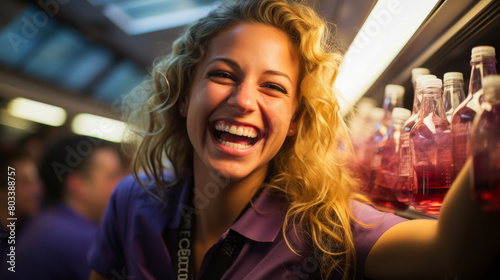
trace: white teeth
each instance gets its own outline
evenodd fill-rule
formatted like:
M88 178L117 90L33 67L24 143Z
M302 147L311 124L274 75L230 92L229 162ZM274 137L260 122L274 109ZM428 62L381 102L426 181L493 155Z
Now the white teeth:
M251 145L245 145L234 143L228 142L221 140L219 140L219 144L220 143L225 146L236 149L241 149L239 150L245 149L247 149L253 146Z
M236 130L236 126L231 126L230 130L229 131L230 134L236 134L237 128Z
M254 130L250 129L245 129L242 127L238 127L234 125L228 125L222 122L215 124L215 129L219 131L226 132L230 133L235 135L248 137L251 138L256 138L258 133Z
M240 136L243 136L243 131L244 131L242 127L240 127L236 130L236 134Z

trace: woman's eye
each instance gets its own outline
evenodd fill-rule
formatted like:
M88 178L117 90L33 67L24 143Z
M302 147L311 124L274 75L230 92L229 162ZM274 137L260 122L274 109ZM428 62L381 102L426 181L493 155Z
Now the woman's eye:
M207 76L210 78L231 79L229 80L235 81L235 79L231 73L223 71L211 71L213 72L209 72Z
M287 92L285 88L277 84L267 84L264 86L273 90L276 90L285 94L287 94Z

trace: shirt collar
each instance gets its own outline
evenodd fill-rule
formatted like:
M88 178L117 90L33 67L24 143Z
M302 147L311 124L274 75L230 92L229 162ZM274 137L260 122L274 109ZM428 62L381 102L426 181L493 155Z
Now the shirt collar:
M247 238L257 242L273 242L282 229L283 222L286 211L286 200L274 191L266 187L247 211L229 228L239 233Z
M286 200L275 191L269 188L264 188L262 192L254 202L230 228L248 239L258 242L273 242L276 238L281 230L286 212ZM190 195L192 177L188 176L184 182L180 182L173 191L177 191L176 199L176 203L172 203L177 209L178 214L169 222L169 229L178 229L179 227L182 214L182 205L186 206Z

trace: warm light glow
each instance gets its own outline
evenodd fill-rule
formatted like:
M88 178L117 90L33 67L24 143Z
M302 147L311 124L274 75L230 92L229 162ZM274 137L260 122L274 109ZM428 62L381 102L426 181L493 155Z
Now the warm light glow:
M348 111L365 93L394 59L407 43L439 1L435 0L408 1L396 0L379 0L371 12L353 41L346 53L344 61L336 81L335 86L339 91L342 97L347 104L341 104L343 113Z
M86 135L113 142L122 142L124 139L124 134L126 131L126 125L124 122L95 115L83 113L84 114L78 114L73 120L71 126L73 131L77 134Z
M23 98L14 98L8 103L7 108L7 112L11 115L20 118L52 126L61 126L66 120L67 115L65 110L59 107Z

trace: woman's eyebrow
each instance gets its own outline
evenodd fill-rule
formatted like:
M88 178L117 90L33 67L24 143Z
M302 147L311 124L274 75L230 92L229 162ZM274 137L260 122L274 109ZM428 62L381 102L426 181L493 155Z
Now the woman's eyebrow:
M231 59L223 57L217 57L213 58L206 64L209 65L217 61L221 61L227 64L233 68L240 69L241 69L238 63L235 61ZM267 70L263 72L263 74L280 76L284 77L289 80L290 83L293 84L291 79L290 76L283 72L275 70Z
M266 70L264 73L264 74L280 76L284 77L289 80L290 83L293 84L291 78L285 73L280 71L274 70Z
M220 61L221 61L227 64L233 68L240 69L240 68L239 64L235 61L231 59L223 57L217 57L213 58L206 64L209 65L215 62Z

